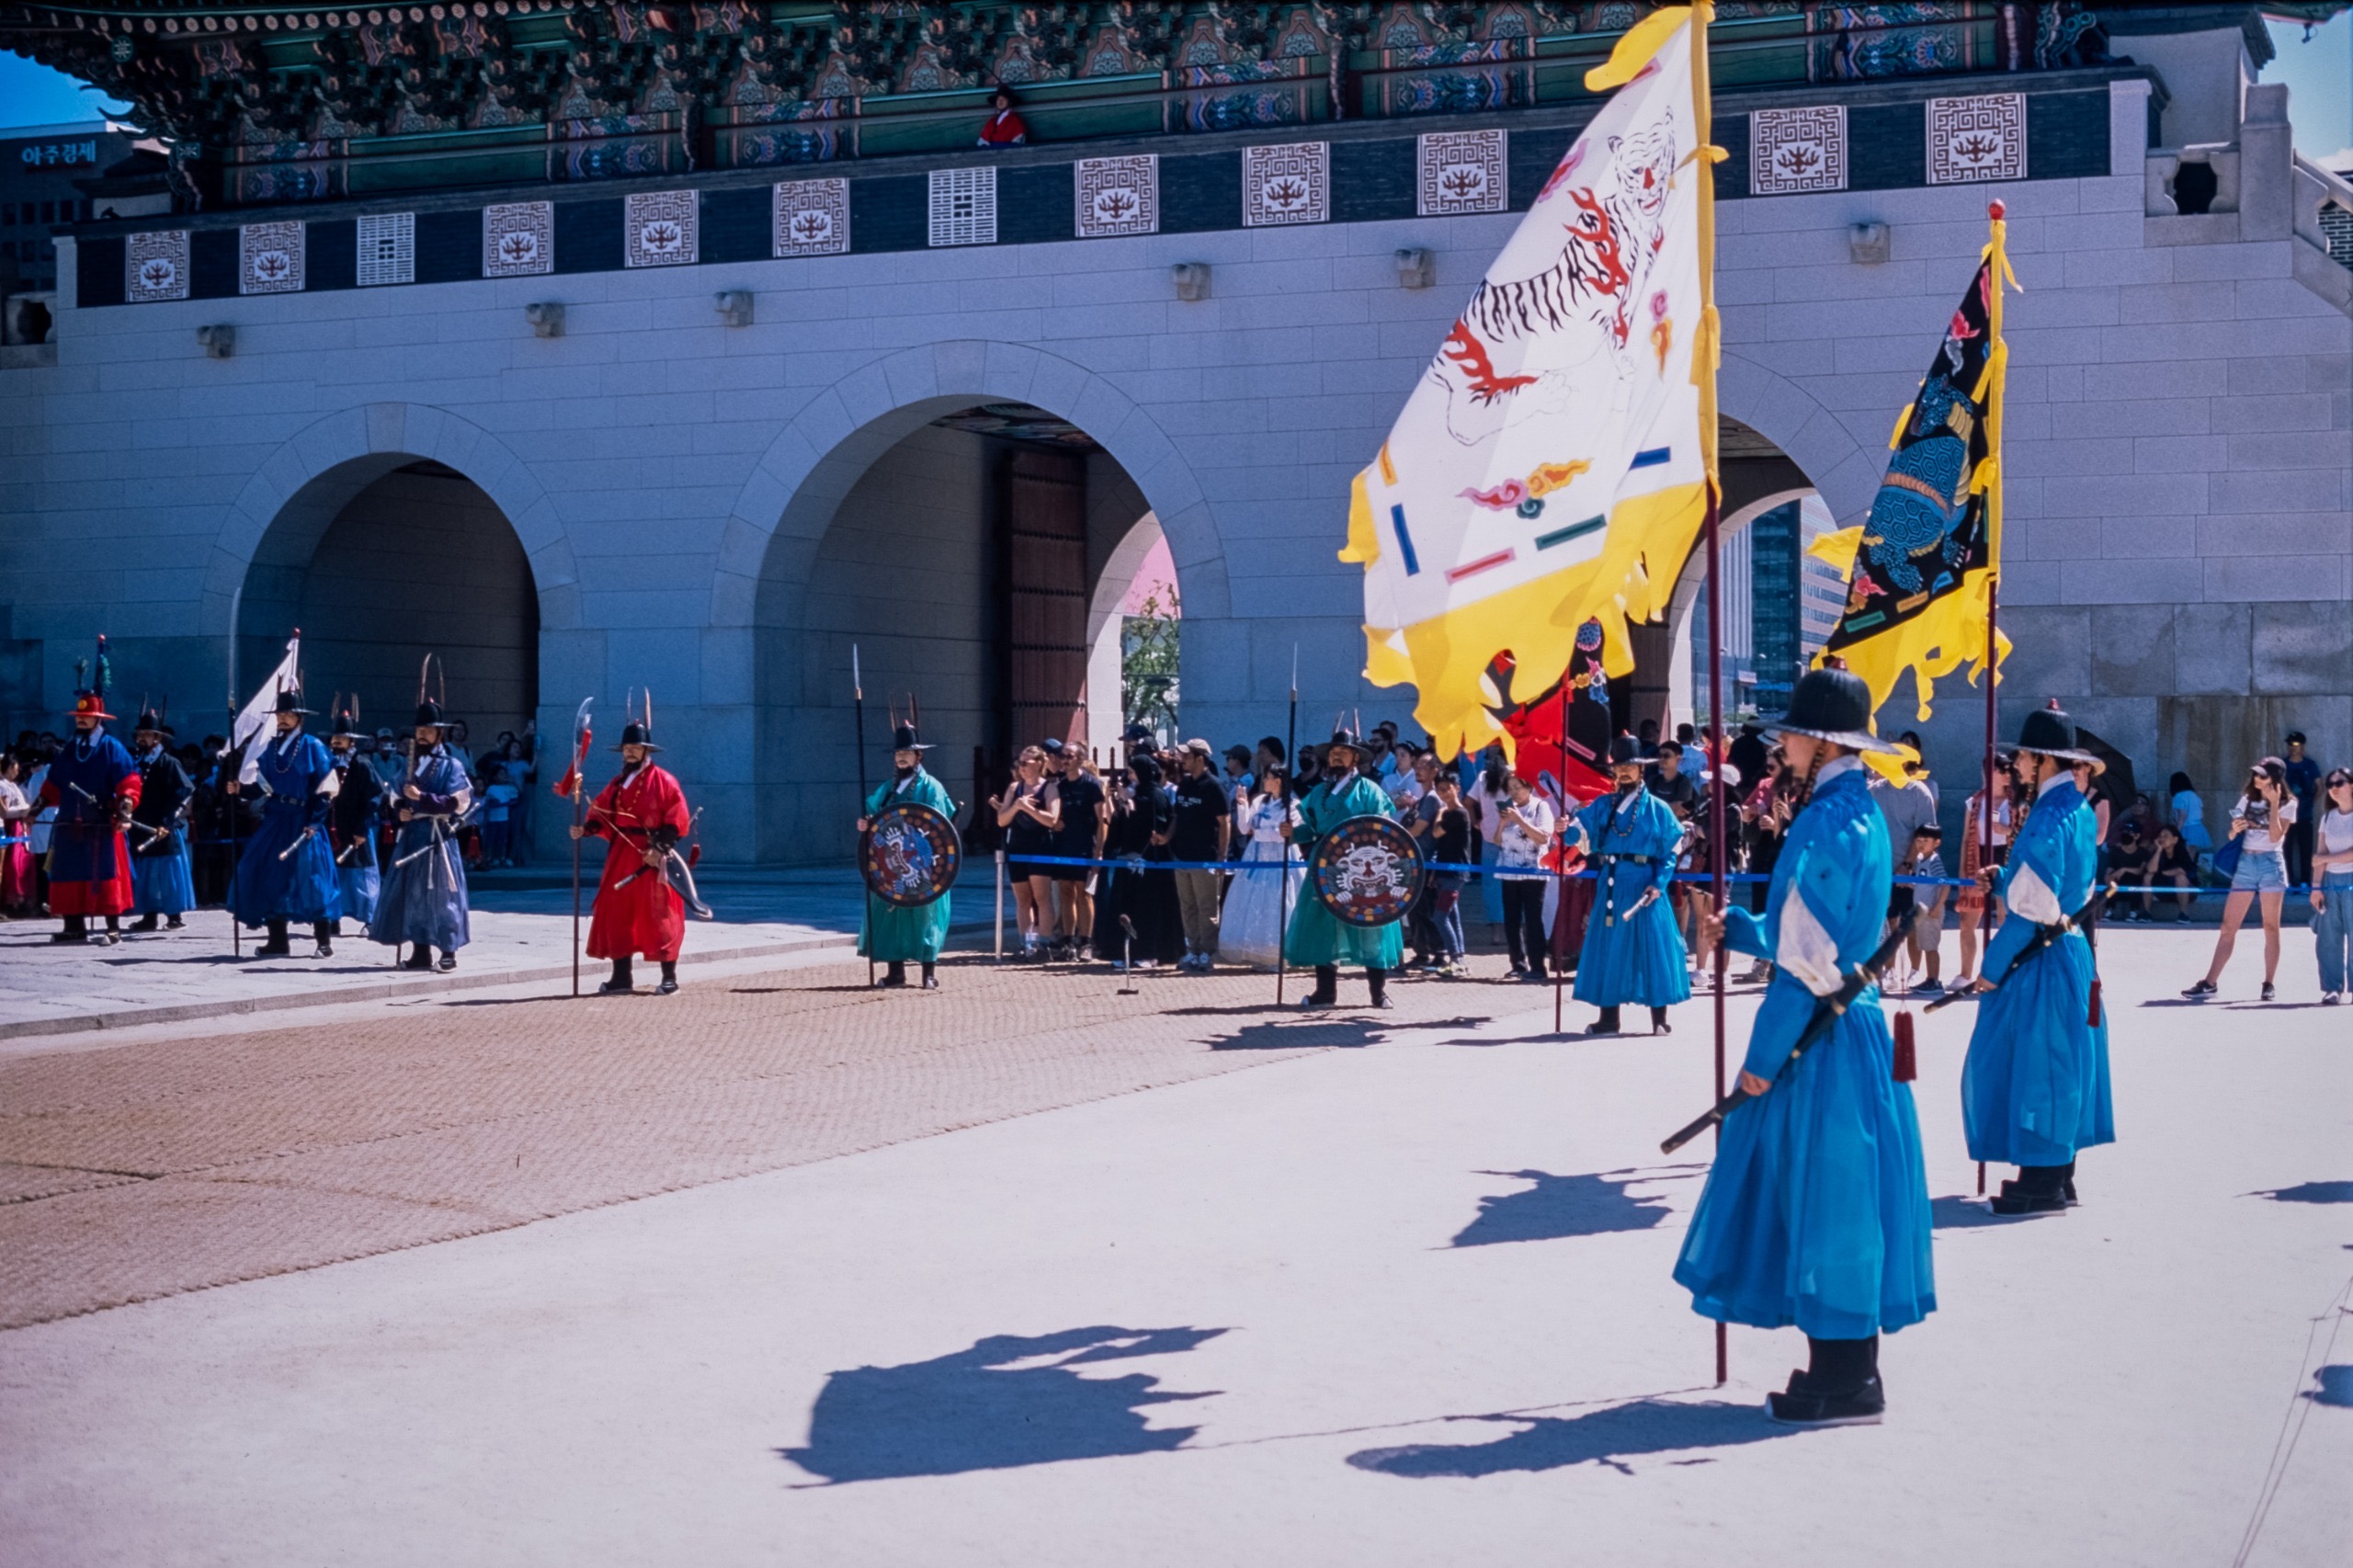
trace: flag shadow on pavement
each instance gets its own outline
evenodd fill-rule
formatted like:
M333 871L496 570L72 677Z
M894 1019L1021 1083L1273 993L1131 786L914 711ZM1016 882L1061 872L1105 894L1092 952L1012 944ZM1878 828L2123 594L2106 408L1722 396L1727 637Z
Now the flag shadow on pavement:
M1417 1444L1362 1450L1348 1456L1347 1463L1358 1469L1408 1478L1478 1478L1502 1473L1546 1471L1595 1462L1631 1476L1627 1459L1749 1444L1794 1435L1800 1428L1775 1426L1756 1405L1710 1402L1693 1403L1646 1398L1568 1417L1492 1415L1454 1419L1523 1426L1525 1429L1494 1442L1479 1444Z
M1186 1327L1142 1330L1100 1324L1039 1336L991 1335L965 1350L915 1364L856 1369L831 1373L813 1407L808 1447L775 1450L824 1483L939 1475L1176 1449L1197 1433L1195 1426L1152 1427L1146 1424L1143 1406L1211 1397L1218 1392L1162 1392L1151 1374L1088 1378L1074 1369L1094 1362L1186 1352L1227 1330Z
M1627 1189L1635 1184L1688 1179L1705 1166L1668 1166L1665 1175L1636 1173L1613 1180L1614 1172L1560 1176L1538 1170L1478 1172L1533 1184L1527 1191L1481 1198L1477 1216L1450 1240L1453 1248L1566 1238L1654 1228L1672 1212L1662 1195L1633 1195Z

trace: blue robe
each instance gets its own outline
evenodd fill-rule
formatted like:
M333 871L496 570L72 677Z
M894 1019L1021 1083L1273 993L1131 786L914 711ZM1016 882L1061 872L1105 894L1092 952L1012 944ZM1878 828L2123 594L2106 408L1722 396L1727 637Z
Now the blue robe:
M326 827L333 797L320 787L334 773L329 754L319 739L299 731L274 737L263 750L256 767L258 787L263 790L260 825L243 844L230 899L236 920L250 928L273 920L305 923L340 919L341 895Z
M1605 1007L1633 1004L1663 1007L1687 1000L1690 994L1687 952L1669 895L1683 826L1666 802L1639 787L1629 797L1612 794L1590 801L1575 814L1597 878L1595 903L1586 924L1573 993L1579 1001ZM1657 894L1649 904L1636 908L1645 892Z
M2084 934L2072 929L2029 959L1980 1002L1961 1080L1968 1152L1976 1160L2029 1165L2065 1165L2083 1148L2115 1141L2106 1023L2088 1023L2095 957ZM2040 926L2076 914L2089 898L2097 867L2097 819L2070 778L2062 778L2034 801L1996 883L2009 915L1988 947L1982 973L1990 981L2000 978Z
M1351 926L1336 919L1309 889L1292 911L1285 939L1285 955L1290 965L1303 967L1358 965L1386 971L1398 970L1404 957L1400 921L1370 927ZM1358 772L1336 793L1328 780L1311 790L1302 802L1300 825L1293 830L1293 843L1309 854L1323 835L1348 818L1362 815L1393 816L1391 800L1381 788Z
M372 921L379 896L380 881L376 841L381 813L381 783L368 760L353 754L337 767L343 782L332 813L333 835L345 917L366 923Z
M885 962L937 963L949 927L952 893L945 893L927 904L913 907L892 904L869 892L865 895L863 915L857 949L860 956ZM870 818L891 803L908 802L927 805L952 821L957 808L947 790L920 766L903 788L895 778L873 789L865 804L865 814Z
M159 747L154 753L136 758L142 776L141 798L133 820L147 829L162 829L168 836L147 836L131 854L133 911L142 915L159 915L176 917L195 906L186 812L193 795L193 784L177 760Z
M1840 757L1824 771L1810 802L1790 824L1773 873L1763 919L1735 908L1725 915L1728 946L1777 965L1754 1026L1744 1070L1772 1082L1769 1092L1732 1110L1674 1273L1704 1317L1767 1328L1793 1324L1813 1338L1860 1338L1917 1323L1934 1309L1930 1207L1911 1087L1893 1081L1892 1040L1874 990L1865 990L1824 1039L1784 1074L1790 1050L1814 1013L1817 995L1836 989L1842 972L1868 960L1882 937L1893 862L1885 827L1860 766Z
M463 767L441 745L414 759L413 768L394 785L394 812L408 811L411 819L401 826L389 865L381 870L378 902L368 933L374 941L383 945L422 944L451 954L470 940L469 897L456 827L471 797L471 785ZM420 798L407 799L404 787L413 782Z

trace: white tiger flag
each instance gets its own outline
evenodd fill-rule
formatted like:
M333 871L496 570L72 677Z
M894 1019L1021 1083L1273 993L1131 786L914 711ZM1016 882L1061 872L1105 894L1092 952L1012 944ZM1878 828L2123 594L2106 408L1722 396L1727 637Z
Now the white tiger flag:
M1704 38L1709 6L1662 7L1629 32L1586 85L1619 89L1560 162L1419 381L1377 458L1354 482L1347 545L1339 557L1365 567L1367 676L1379 686L1416 685L1416 717L1444 756L1501 738L1510 697L1489 674L1500 653L1536 685L1516 694L1523 701L1567 666L1580 624L1597 618L1612 676L1632 669L1626 623L1661 614L1703 517L1714 467L1716 324L1711 297L1711 196Z

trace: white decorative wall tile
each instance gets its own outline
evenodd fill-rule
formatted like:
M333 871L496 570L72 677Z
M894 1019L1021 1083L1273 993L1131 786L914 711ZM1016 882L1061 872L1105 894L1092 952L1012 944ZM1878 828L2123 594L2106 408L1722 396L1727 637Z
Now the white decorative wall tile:
M153 302L184 300L189 296L189 231L165 231L131 233L126 244L125 295L129 302Z
M305 286L305 225L298 221L243 225L240 232L240 293L246 295L300 292Z
M1243 193L1245 226L1263 226L1327 222L1330 214L1329 143L1320 142L1252 146L1244 149Z
M2027 178L2026 100L2022 93L1929 99L1927 106L1927 172L1931 185Z
M772 222L772 255L780 257L847 253L850 243L850 221L847 179L835 177L779 183L773 187Z
M699 194L687 190L631 194L625 198L625 266L638 267L693 264L699 259Z
M362 287L411 283L415 280L415 215L409 212L360 217L357 222L357 283Z
M1077 160L1074 175L1076 235L1083 238L1155 233L1159 225L1158 170L1155 153Z
M985 167L935 170L930 173L928 189L928 243L931 247L996 244L996 169Z
M1820 105L1795 108L1757 109L1750 115L1750 194L1769 195L1844 190L1847 186L1848 153L1847 114L1845 105Z
M1424 133L1418 137L1417 212L1424 216L1505 211L1508 206L1507 131L1497 130Z
M554 259L552 201L529 201L490 205L483 210L482 269L484 277L511 277L551 273Z

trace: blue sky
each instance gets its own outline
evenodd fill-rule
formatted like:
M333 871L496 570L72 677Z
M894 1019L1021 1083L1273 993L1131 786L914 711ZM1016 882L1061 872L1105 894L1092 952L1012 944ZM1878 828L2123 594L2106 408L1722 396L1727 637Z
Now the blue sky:
M2265 80L2288 82L2298 147L2310 157L2324 158L2353 146L2353 14L2340 14L2305 40L2302 24L2274 22L2270 27L2278 58L2262 73ZM95 119L103 98L73 79L12 53L0 51L0 129Z

